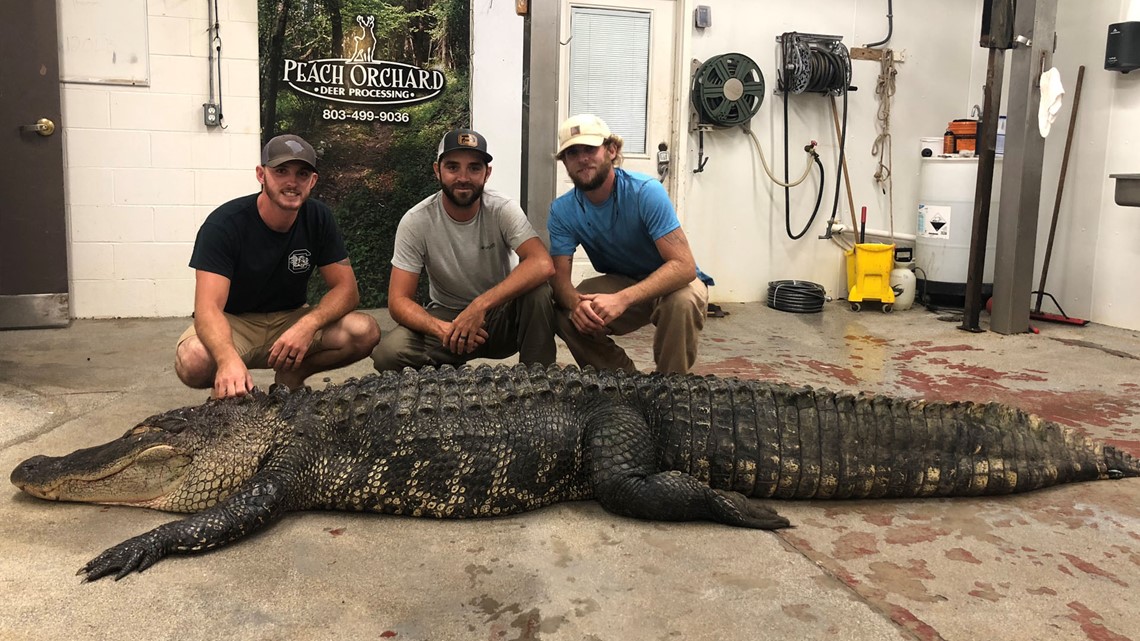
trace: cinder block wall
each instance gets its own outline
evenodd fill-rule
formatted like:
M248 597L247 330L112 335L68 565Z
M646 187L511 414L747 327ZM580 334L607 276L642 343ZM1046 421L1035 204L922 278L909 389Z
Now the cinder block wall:
M223 0L218 3L221 41L221 94L225 129L204 126L201 106L209 99L209 65L208 3L197 0L148 0L149 86L64 83L61 88L65 162L65 188L69 226L72 315L76 318L189 316L193 305L193 272L187 265L196 231L207 214L219 203L258 189L254 173L259 151L257 7L255 0Z

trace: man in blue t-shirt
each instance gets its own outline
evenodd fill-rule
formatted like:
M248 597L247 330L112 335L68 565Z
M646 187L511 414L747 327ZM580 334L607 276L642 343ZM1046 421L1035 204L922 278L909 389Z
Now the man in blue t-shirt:
M555 272L552 282L558 312L556 329L580 366L637 371L631 359L609 336L624 335L650 323L656 326L653 347L656 371L687 373L696 361L699 336L707 312L709 287L714 281L698 269L669 197L661 183L649 176L620 169L623 142L600 118L588 114L571 117L560 125L558 155L575 187L551 203L548 227ZM575 286L571 282L572 258L578 245L583 247L593 266L603 276L587 279Z
M176 351L175 371L184 384L199 389L212 388L214 397L242 396L253 388L250 368L275 369L275 382L291 388L301 386L310 374L347 365L366 357L380 340L380 328L370 315L353 311L360 301L357 282L332 212L324 203L308 198L317 179L315 150L300 137L288 134L275 137L265 145L256 175L263 188L261 192L229 201L212 212L199 230L190 261L196 280L193 324L180 337ZM308 280L316 268L330 289L314 307L306 306Z

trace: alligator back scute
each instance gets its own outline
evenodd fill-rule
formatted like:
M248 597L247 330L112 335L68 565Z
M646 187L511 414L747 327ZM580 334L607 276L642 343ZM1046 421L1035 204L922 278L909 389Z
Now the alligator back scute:
M677 375L640 377L618 373L618 379L605 378L597 393L612 394L615 383L623 399L631 398L630 381L636 381L636 398L656 438L659 467L686 472L714 488L734 490L753 497L837 499L848 498L886 498L999 494L1027 491L1060 483L1105 478L1111 467L1131 476L1140 474L1140 466L1131 456L1081 436L1074 431L1005 404L960 402L940 403L864 394L855 395L755 381ZM590 393L599 375L583 371L583 393ZM564 390L571 390L573 373L567 370Z

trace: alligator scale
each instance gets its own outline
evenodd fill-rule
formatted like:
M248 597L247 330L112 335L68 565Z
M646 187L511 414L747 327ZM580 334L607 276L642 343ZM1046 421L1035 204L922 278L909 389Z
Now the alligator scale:
M820 499L960 496L1022 492L1068 482L1140 475L1140 463L1128 454L1016 409L1001 404L930 403L714 377L641 375L573 369L486 367L378 374L320 390L274 390L175 410L148 418L115 441L57 458L36 456L14 469L10 480L23 491L44 499L130 505L193 514L111 547L79 570L87 580L142 571L168 554L205 551L242 538L294 510L328 509L453 518L514 514L563 501L596 499L609 511L646 520L705 520L758 529L786 528L788 521L755 499Z

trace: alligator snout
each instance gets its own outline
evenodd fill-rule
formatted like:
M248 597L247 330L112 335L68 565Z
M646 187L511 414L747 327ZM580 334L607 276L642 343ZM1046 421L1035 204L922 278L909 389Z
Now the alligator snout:
M13 470L10 476L10 481L16 486L23 490L25 486L34 481L37 471L45 461L49 460L49 457L42 455L37 455L22 462Z

